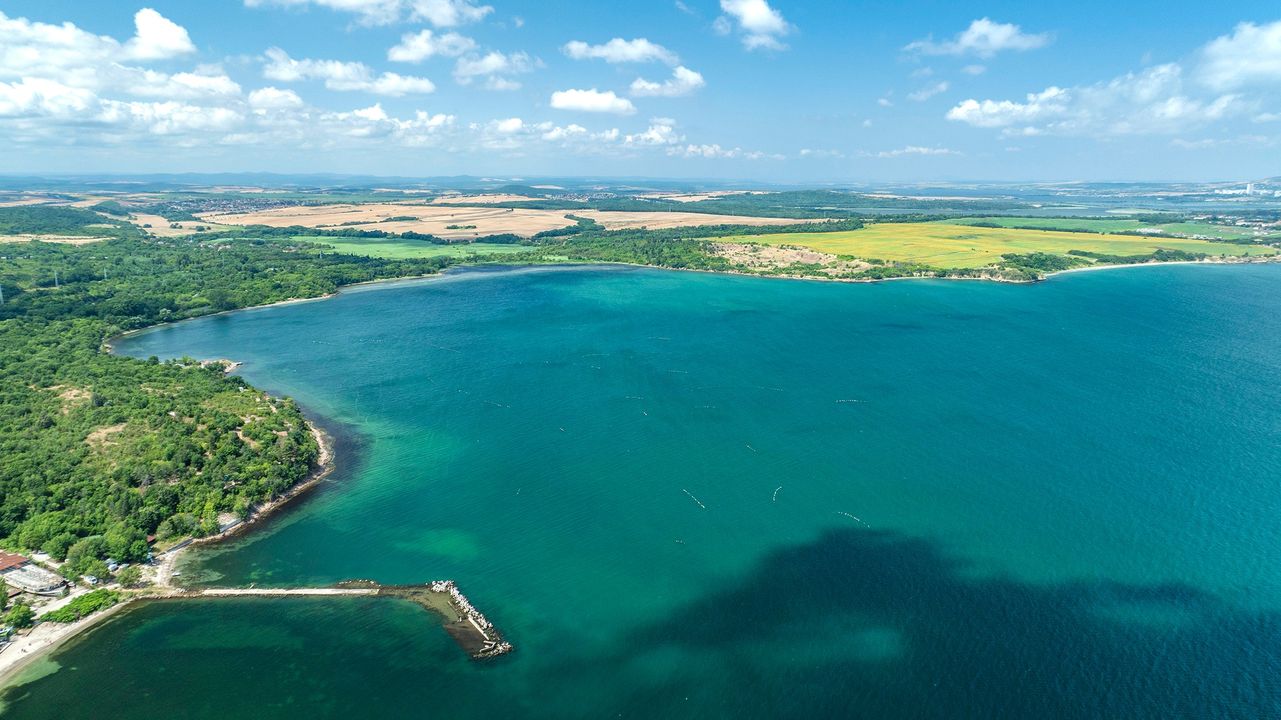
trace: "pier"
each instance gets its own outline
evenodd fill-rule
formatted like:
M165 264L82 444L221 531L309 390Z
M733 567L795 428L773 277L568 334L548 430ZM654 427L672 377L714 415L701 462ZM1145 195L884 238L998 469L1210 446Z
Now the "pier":
M484 660L507 654L514 649L485 615L475 608L452 580L443 580L420 585L383 586L371 581L349 581L330 587L302 588L207 588L175 596L209 598L232 597L342 597L361 596L393 597L413 602L439 617L445 630L468 656L475 660Z

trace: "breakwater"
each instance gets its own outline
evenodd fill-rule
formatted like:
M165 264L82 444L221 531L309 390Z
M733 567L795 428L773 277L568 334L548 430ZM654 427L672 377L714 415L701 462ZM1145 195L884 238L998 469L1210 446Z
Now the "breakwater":
M494 658L511 652L514 648L487 617L473 605L452 580L435 581L421 585L406 585L384 586L370 580L352 580L328 587L290 588L206 588L196 591L180 591L166 596L174 598L265 597L319 597L372 596L393 597L413 602L441 618L443 628L472 659L479 660Z

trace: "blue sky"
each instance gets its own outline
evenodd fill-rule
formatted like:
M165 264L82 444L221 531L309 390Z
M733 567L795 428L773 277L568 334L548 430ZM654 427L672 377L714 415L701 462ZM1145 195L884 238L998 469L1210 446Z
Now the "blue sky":
M1275 2L863 3L780 0L656 0L650 3L478 0L110 0L0 0L0 173L256 171L366 173L389 175L581 175L738 178L789 182L1023 180L1190 180L1247 179L1281 174L1281 9Z

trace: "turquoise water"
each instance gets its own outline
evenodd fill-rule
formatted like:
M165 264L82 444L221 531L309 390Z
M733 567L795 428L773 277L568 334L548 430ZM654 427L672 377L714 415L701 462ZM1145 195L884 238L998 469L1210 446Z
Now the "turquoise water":
M9 692L9 714L21 717L156 717L184 707L183 716L542 717L1065 717L1281 717L1281 267L1154 267L1071 275L1033 286L929 281L842 285L614 268L468 272L425 282L347 292L332 300L243 312L158 329L119 344L130 355L234 357L253 383L297 398L339 435L341 467L322 489L243 541L197 556L184 575L211 584L299 585L362 577L397 584L452 577L518 647L495 664L472 664L422 612L402 605L191 602L142 606L54 656L65 669ZM161 676L135 671L157 663Z

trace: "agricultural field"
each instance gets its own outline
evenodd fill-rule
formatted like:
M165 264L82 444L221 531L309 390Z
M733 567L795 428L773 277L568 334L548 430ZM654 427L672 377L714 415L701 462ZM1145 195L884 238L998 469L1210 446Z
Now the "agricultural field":
M1176 250L1213 255L1270 255L1278 252L1275 248L1211 242L1202 240L1017 229L974 227L953 223L879 223L858 230L826 233L771 234L747 237L724 238L726 242L753 243L800 246L836 255L898 262L923 264L938 268L980 268L999 262L1004 254L1048 253L1063 254L1073 250L1119 255L1149 254L1159 249Z
M377 230L393 233L415 232L449 239L470 240L490 235L513 234L527 237L545 231L567 227L575 223L566 214L591 218L609 230L646 228L657 229L728 224L749 225L791 225L799 220L776 217L750 217L702 213L581 210L572 211L484 206L476 207L442 204L396 203L305 205L282 207L245 213L201 214L202 221L212 224L233 225L264 225L274 227L301 226L311 228Z
M1154 223L1125 218L1047 218L1025 217L984 217L980 218L963 218L941 221L941 224L969 225L978 224L994 224L1009 228L1030 228L1051 230L1056 229L1087 232L1110 233L1160 230L1152 233L1155 237L1170 236L1201 236L1229 240L1254 239L1261 237L1249 228L1194 221L1184 222ZM1275 233L1267 238L1281 241L1281 233Z
M317 251L332 252L369 257L392 259L416 259L442 257L461 258L512 254L530 250L528 246L487 243L459 243L446 245L435 244L420 240L409 240L393 238L347 238L320 236L298 236L294 240L317 244Z

